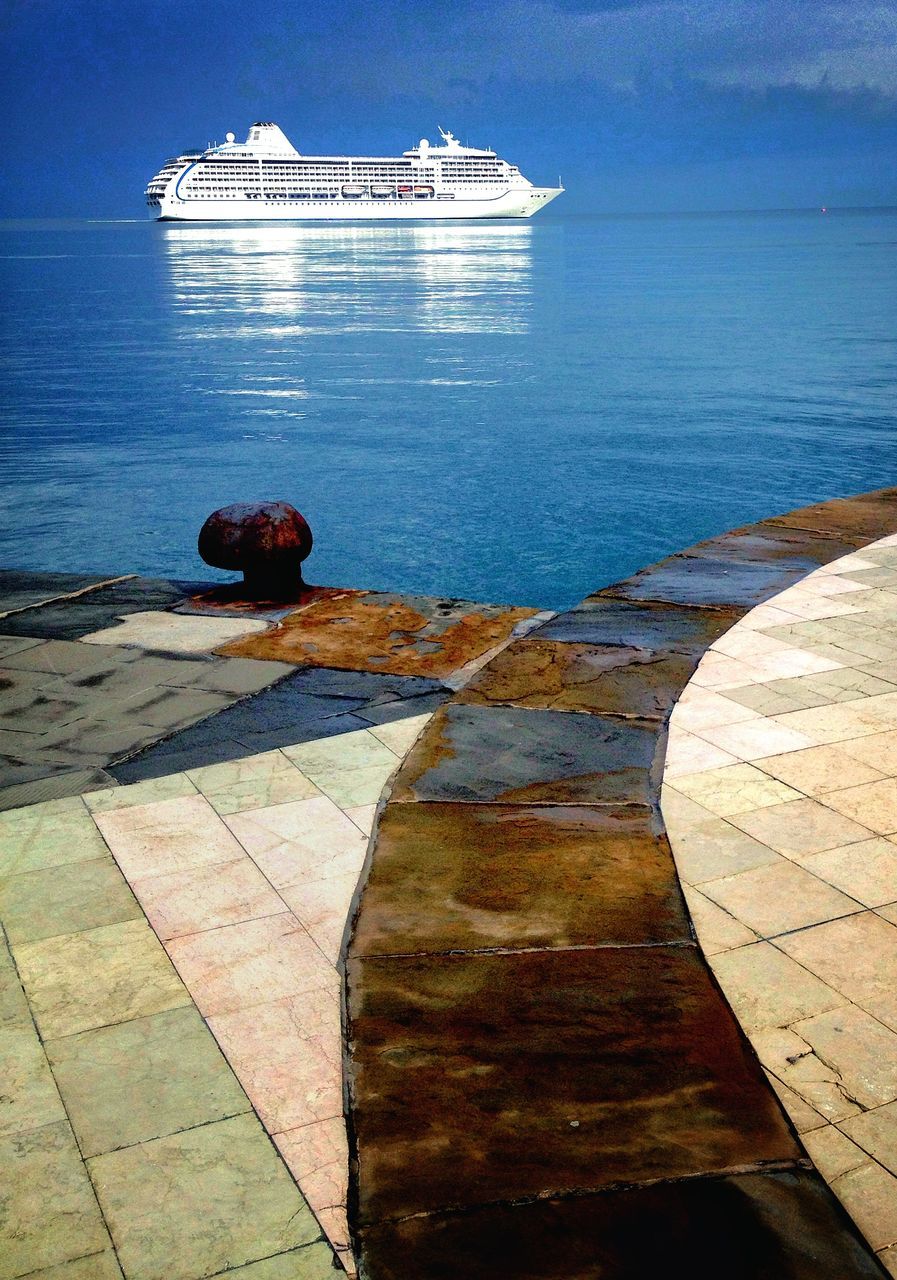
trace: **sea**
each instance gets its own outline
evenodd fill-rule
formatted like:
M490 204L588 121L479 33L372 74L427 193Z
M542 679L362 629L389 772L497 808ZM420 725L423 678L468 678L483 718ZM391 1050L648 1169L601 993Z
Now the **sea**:
M264 499L289 500L307 517L316 541L304 575L312 582L559 608L701 538L814 501L897 483L897 209L633 217L537 216L533 221L430 225L162 224L140 221L18 221L0 225L0 381L0 567L220 580L197 556L196 536L207 515L224 504Z

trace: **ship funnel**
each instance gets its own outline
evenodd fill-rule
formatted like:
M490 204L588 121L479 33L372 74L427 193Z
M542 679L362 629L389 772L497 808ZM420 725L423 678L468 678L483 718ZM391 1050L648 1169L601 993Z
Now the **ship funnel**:
M278 125L273 122L256 122L251 126L247 137L246 144L257 155L291 156L300 154L296 148L292 145Z

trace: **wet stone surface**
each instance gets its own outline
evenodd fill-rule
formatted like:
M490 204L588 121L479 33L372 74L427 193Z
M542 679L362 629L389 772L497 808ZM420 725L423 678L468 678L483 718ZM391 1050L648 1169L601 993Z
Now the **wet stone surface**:
M43 573L9 570L1 570L0 575L0 615L24 609L30 609L51 600L90 588L114 575L84 575L57 573Z
M427 730L408 756L393 793L394 802L422 800L564 804L620 802L648 804L655 793L660 762L656 723L573 713L505 707L479 707L450 703L437 713Z
M883 1280L883 1273L817 1175L801 1171L700 1179L567 1199L549 1199L527 1204L487 1206L471 1213L417 1217L364 1230L364 1252L376 1280L404 1280L410 1276L426 1276L428 1280L493 1280L499 1276L525 1280L639 1280L680 1273L697 1280L807 1280Z
M354 960L348 970L350 1037L353 1048L354 1122L359 1148L359 1222L481 1203L487 1169L489 1200L504 1200L557 1190L582 1190L731 1169L761 1161L795 1159L800 1153L765 1079L694 946L671 946Z
M579 605L539 627L536 635L539 640L552 640L591 645L613 645L659 652L674 652L701 655L710 644L733 625L742 614L743 610L688 608L658 603L644 604L595 595L587 598Z
M146 578L130 578L124 581L89 591L80 596L43 605L3 619L2 626L4 634L63 640L76 640L88 634L114 626L119 619L129 613L168 609L209 584Z
M461 805L423 804L389 805L380 820L376 858L365 890L365 907L358 924L353 947L356 955L453 951L494 948L549 947L691 941L688 922L668 844L647 808Z
M662 561L603 591L601 596L640 600L655 600L677 604L749 608L786 588L817 567L817 561L797 556L787 558L780 556L773 560L744 561L708 555L681 554Z

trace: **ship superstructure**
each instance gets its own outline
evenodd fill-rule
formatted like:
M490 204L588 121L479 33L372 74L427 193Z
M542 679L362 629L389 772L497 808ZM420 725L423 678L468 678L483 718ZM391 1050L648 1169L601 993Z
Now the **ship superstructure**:
M238 143L230 132L224 144L184 154L168 161L149 183L145 193L151 215L159 219L218 221L272 219L347 219L528 218L562 192L563 187L538 188L493 151L463 146L449 131L439 130L443 143L434 146L425 139L398 157L309 156L300 154L274 122L257 122L251 126L245 143Z

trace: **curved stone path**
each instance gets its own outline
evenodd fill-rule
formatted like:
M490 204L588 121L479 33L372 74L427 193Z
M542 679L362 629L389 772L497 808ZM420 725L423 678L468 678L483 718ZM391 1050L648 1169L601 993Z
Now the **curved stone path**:
M710 647L672 713L666 762L663 813L699 942L811 1157L893 1275L897 1273L897 805L897 537L888 537L817 571L753 611Z
M659 809L667 718L707 648L757 605L897 526L897 490L805 508L704 543L606 589L508 647L434 717L406 760L380 820L346 962L350 1150L353 1170L350 1209L362 1271L371 1280L404 1277L622 1278L658 1274L683 1256L691 1276L842 1280L885 1273L812 1165L694 941Z

